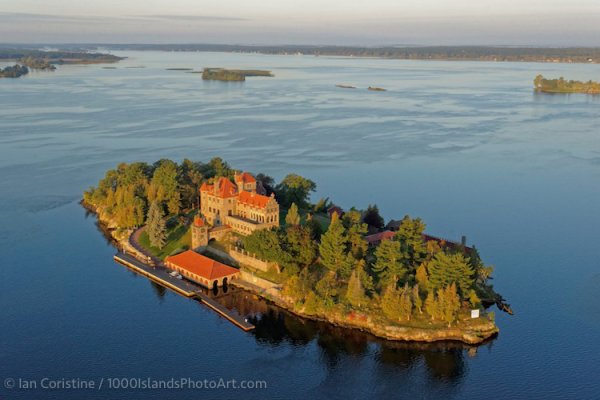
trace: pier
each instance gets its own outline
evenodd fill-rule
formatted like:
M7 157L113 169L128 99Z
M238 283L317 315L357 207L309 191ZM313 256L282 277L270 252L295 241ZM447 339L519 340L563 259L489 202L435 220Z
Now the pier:
M184 279L178 279L169 275L168 270L161 266L153 267L142 262L135 257L131 255L120 252L113 257L115 261L129 268L135 272L185 297L195 299L204 304L240 328L245 331L250 331L256 327L238 314L228 309L202 292L201 288L191 282Z

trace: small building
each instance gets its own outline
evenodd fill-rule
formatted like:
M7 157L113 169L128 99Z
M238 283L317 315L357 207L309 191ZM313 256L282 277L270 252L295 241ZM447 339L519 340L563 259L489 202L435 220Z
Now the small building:
M225 285L233 279L238 277L240 273L238 269L232 267L221 263L191 250L189 250L176 255L167 257L165 263L167 267L179 273L184 277L189 280L208 288L219 287Z
M378 246L382 241L391 239L396 233L397 232L389 231L383 231L385 232L381 232L365 236L364 238L370 246Z
M389 221L385 227L386 230L397 232L398 231L402 221L400 220L393 220L393 219Z

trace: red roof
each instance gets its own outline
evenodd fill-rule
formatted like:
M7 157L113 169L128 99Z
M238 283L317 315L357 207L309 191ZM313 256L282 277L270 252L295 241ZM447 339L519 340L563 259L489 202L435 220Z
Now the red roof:
M265 208L272 197L261 195L254 192L242 191L239 195L238 199L238 203L246 204L254 207L261 208Z
M200 227L204 226L204 222L203 219L198 216L196 216L194 220L194 225L198 227Z
M397 232L389 231L383 231L385 232L381 232L374 234L366 236L363 238L370 244L376 244L384 240L387 240L393 238L396 233Z
M235 176L235 181L237 182L250 183L254 183L257 181L256 180L251 174L247 172L244 172L240 174Z
M239 270L216 261L191 250L189 250L182 253L172 256L167 257L165 261L206 279L210 280L228 276L238 273Z
M200 189L201 192L210 192L218 197L223 198L233 197L237 196L237 189L235 184L234 184L228 179L224 177L220 177L216 182L216 183L211 185L206 183L203 183ZM214 191L216 186L216 192Z

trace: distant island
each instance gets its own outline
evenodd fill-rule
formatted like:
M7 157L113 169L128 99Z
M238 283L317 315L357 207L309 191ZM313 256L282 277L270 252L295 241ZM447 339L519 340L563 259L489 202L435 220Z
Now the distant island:
M202 79L207 80L234 81L245 81L246 76L261 76L272 77L273 75L271 71L263 70L246 70L236 69L214 68L204 68L202 72Z
M30 56L23 58L19 59L18 62L23 65L32 69L52 71L56 69L56 68L53 64L49 63L46 59L36 58Z
M424 60L488 61L493 62L534 62L557 63L600 63L600 48L566 48L479 46L398 46L375 47L343 46L291 45L280 46L204 44L111 44L105 46L112 49L125 50L193 51L259 53L264 54L330 56L361 57L367 57L391 59Z
M368 90L373 91L386 91L386 89L378 87L373 87L369 86L368 89Z
M82 204L97 215L127 257L134 257L146 276L155 275L171 289L181 282L218 291L218 287L230 284L252 292L301 317L325 321L335 325L362 330L390 340L424 341L455 340L473 344L480 343L498 333L493 314L485 309L495 302L501 309L512 312L489 282L494 267L483 263L476 248L466 244L466 238L456 242L425 234L425 223L419 218L406 217L386 223L374 204L363 210L352 208L344 210L325 197L314 203L309 202L310 194L316 190L315 182L296 174L289 174L278 184L268 175L236 171L220 158L215 158L206 163L185 160L179 164L165 158L151 165L141 162L120 165L106 172L105 177L84 193Z
M25 75L29 73L29 69L25 66L17 64L13 65L15 66L9 66L4 68L0 68L0 78L17 78L21 76Z
M22 48L0 48L0 61L6 61L13 60L25 63L32 63L37 66L31 68L44 67L39 69L52 69L48 64L85 64L108 63L114 63L124 59L110 54L80 51L50 51Z
M545 79L542 75L538 75L534 80L534 87L536 91L547 93L573 93L596 94L600 94L600 83L593 81L584 82L571 80L566 80L562 77L555 79Z
M350 89L356 89L356 87L351 85L338 84L334 85L339 88Z

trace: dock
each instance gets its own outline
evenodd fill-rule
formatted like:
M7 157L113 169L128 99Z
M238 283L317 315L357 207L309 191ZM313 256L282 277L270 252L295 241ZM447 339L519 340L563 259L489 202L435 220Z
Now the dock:
M195 299L204 304L214 311L246 332L252 330L256 327L238 314L229 310L225 307L202 292L202 288L191 282L184 279L178 279L169 275L168 270L161 266L155 267L148 265L131 255L119 252L113 257L116 262L129 268L135 272L185 297Z

